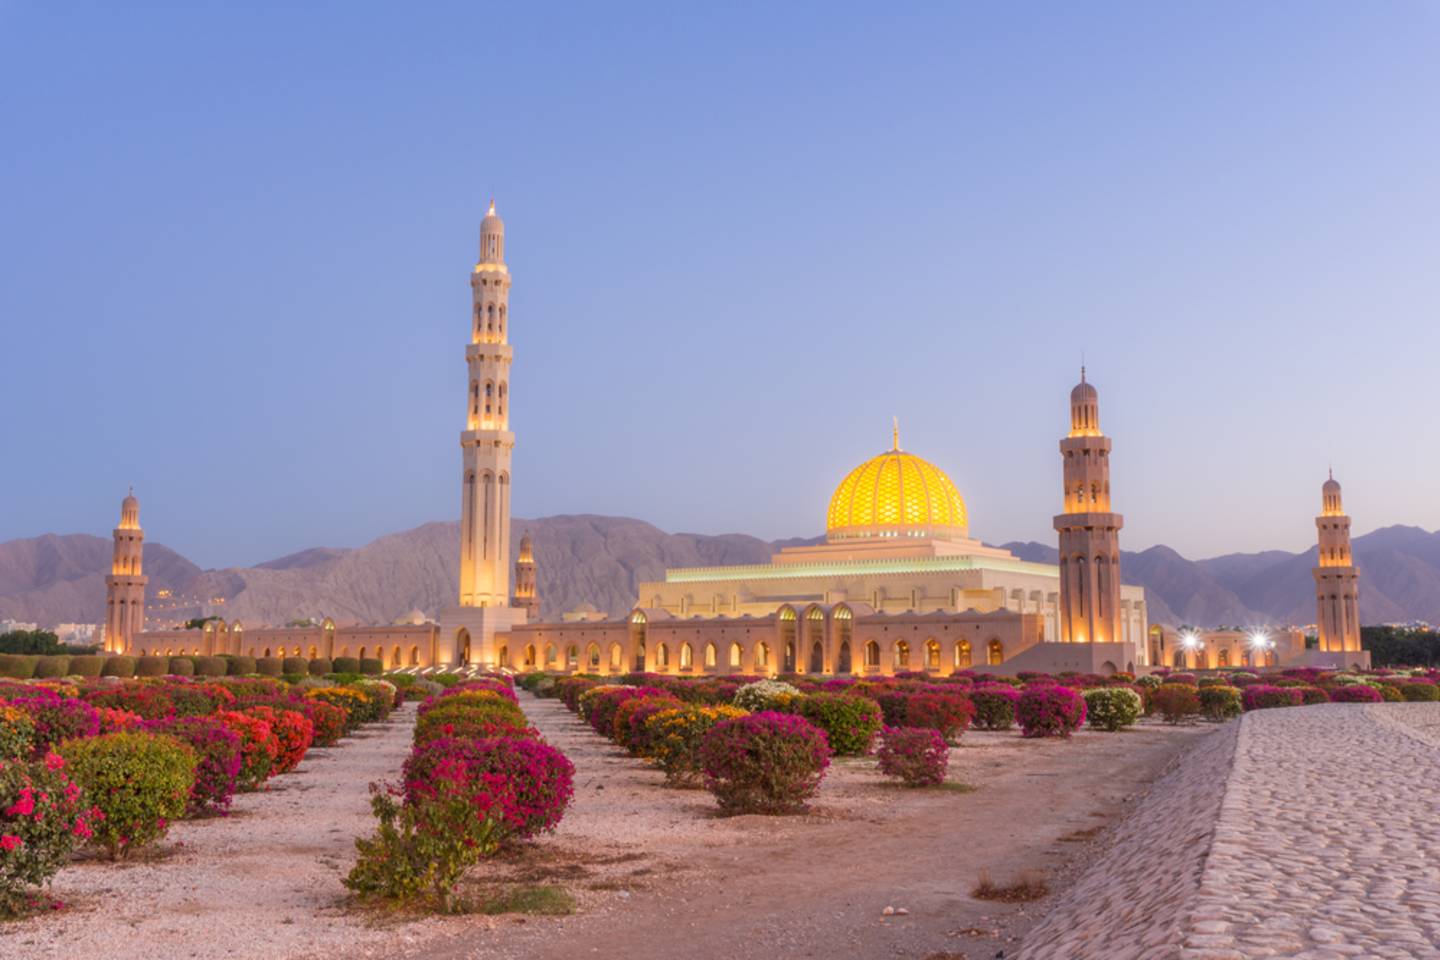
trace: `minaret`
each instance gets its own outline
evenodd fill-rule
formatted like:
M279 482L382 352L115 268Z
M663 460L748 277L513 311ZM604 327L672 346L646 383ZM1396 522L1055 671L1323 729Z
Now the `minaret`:
M515 566L514 606L525 610L528 619L538 619L540 605L536 587L536 566L533 553L533 542L527 532L520 542L518 555Z
M106 576L107 604L104 649L109 653L122 654L130 650L134 636L143 631L144 619L145 588L148 578L143 575L143 532L139 523L139 505L132 489L123 500L120 524L113 532L112 573Z
M496 214L493 199L481 225L479 259L472 273L472 339L465 352L469 371L466 429L460 435L463 454L459 604L464 607L510 606L509 553L511 457L515 437L509 429L509 381L512 350L508 343L508 297L511 281L504 259L504 223Z
M1350 519L1343 510L1340 484L1333 479L1333 471L1322 487L1322 513L1315 519L1318 530L1318 564L1313 570L1317 594L1318 649L1323 652L1357 653L1361 651L1360 626L1358 616L1358 572L1353 563L1350 536Z
M1109 473L1110 440L1100 432L1097 390L1086 381L1083 366L1080 382L1071 392L1071 426L1068 436L1060 441L1065 488L1064 513L1054 518L1054 525L1059 534L1060 572L1060 609L1059 638L1061 642L1123 642L1120 617L1120 554L1118 536L1124 518L1111 511Z

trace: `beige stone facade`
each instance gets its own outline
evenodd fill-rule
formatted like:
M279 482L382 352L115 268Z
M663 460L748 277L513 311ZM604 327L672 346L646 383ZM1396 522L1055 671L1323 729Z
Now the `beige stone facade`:
M338 626L328 618L317 625L304 627L256 627L247 629L239 622L208 621L202 629L153 631L139 635L134 645L133 655L233 655L257 657L294 657L332 659L344 657L381 659L387 668L425 668L453 663L440 650L438 626L434 623L400 624L384 626Z

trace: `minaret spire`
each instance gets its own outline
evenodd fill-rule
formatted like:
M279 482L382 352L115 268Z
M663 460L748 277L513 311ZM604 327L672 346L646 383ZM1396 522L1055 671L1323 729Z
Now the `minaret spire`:
M900 450L899 435L898 416L892 418L892 449L897 451Z
M1321 652L1343 654L1346 667L1362 658L1358 603L1358 573L1353 560L1350 532L1351 518L1344 512L1341 485L1334 479L1332 467L1322 488L1322 514L1316 518L1318 537L1318 555L1313 574L1316 583L1318 648Z
M139 505L131 486L122 503L120 523L113 532L112 570L106 577L107 601L104 648L108 653L123 654L130 650L135 636L144 630L145 589L148 579L143 573L143 548L144 534L139 522Z

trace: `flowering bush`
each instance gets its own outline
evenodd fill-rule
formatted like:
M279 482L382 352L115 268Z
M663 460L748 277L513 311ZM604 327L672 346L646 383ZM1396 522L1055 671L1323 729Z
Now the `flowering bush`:
M498 737L520 737L539 738L538 731L529 726L523 715L517 716L512 713L469 708L454 714L446 712L433 714L417 722L413 737L416 745L438 739L453 738L486 739Z
M141 726L145 721L140 715L127 710L100 707L96 709L100 722L100 733L112 733Z
M1209 686L1198 689L1199 710L1207 719L1218 722L1228 720L1241 715L1243 708L1240 689L1232 686Z
M273 734L278 738L279 746L269 775L273 776L291 771L302 761L313 740L314 726L301 712L289 710L277 710L268 706L254 706L242 711L248 715L259 719L269 724Z
M82 694L83 698L94 707L127 711L147 720L161 719L172 715L176 712L174 702L168 694L166 687L154 682L129 683L89 689Z
M578 704L579 698L585 691L600 685L598 681L583 677L564 677L557 681L555 686L556 694L569 710L575 713L579 709Z
M1140 695L1128 687L1097 687L1083 692L1090 725L1098 729L1113 732L1132 725L1138 720L1143 709L1143 703Z
M348 720L348 711L343 707L321 700L308 698L300 702L304 715L311 722L314 736L313 745L321 747L329 747L334 745L344 736Z
M177 717L148 722L145 727L152 732L170 736L189 745L197 755L195 778L190 792L187 815L194 816L227 812L236 789L242 761L242 743L240 735L223 722L209 717Z
M906 786L916 787L936 785L944 782L948 767L949 749L942 735L935 729L909 727L905 728L886 727L877 752L879 770L886 775L899 778Z
M1199 715L1201 708L1201 702L1199 688L1192 684L1173 682L1166 682L1152 692L1151 697L1152 709L1159 712L1168 723L1177 724L1189 717Z
M1256 684L1246 687L1242 692L1242 703L1245 711L1283 707L1298 706L1302 701L1302 692L1296 687L1281 687L1265 684Z
M195 778L198 758L193 748L175 738L139 731L110 734L63 743L60 750L70 774L104 816L93 825L95 842L104 846L112 859L124 858L134 850L163 837L170 822L185 815Z
M1015 710L1021 694L1012 686L1002 683L985 683L972 688L968 695L975 711L974 722L975 728L989 730L1005 730L1013 726L1016 718Z
M573 796L573 766L561 751L539 740L528 738L498 738L481 740L439 739L417 747L403 768L405 802L418 805L436 799L446 790L470 790L484 788L490 798L488 809L499 824L502 840L511 837L525 839L556 828Z
M829 762L831 751L824 732L798 716L766 712L718 721L702 741L699 757L707 788L716 796L722 813L780 813L798 810L817 791Z
M484 678L459 683L449 688L443 693L441 697L453 697L470 692L490 692L510 701L518 706L518 700L513 688L509 683L494 678Z
M235 693L217 683L202 683L173 684L167 690L168 695L173 703L175 716L205 716L219 709L229 709L236 701Z
M932 729L938 731L947 744L957 743L975 716L976 710L970 699L960 694L920 692L907 696L901 726Z
M83 803L81 787L70 780L64 770L64 760L52 752L42 761L27 762L0 758L0 916L16 913L25 906L29 889L44 886L68 859L76 843L91 838L93 826L102 816L98 810Z
M650 736L646 726L647 719L656 713L681 706L681 701L667 695L632 698L620 704L615 713L611 735L615 742L635 756L649 756Z
M863 696L823 692L798 696L790 704L790 712L796 713L824 731L833 755L862 755L868 752L874 740L884 725L882 712L874 700Z
M0 761L27 758L31 754L35 737L35 724L29 713L18 707L0 702Z
M1374 703L1383 702L1384 698L1380 691L1371 686L1357 683L1345 686L1336 687L1330 691L1330 698L1332 702L1365 702Z
M796 695L802 693L798 688L788 683L774 680L762 680L745 684L738 688L733 699L734 706L753 712L770 710L774 708L776 698L788 695Z
M664 690L652 687L640 687L619 686L607 688L603 687L589 692L581 700L588 700L586 718L594 730L603 736L610 737L614 734L616 713L621 704L629 700L653 697L668 697Z
M1326 691L1319 687L1310 685L1305 685L1295 688L1301 693L1301 703L1306 705L1310 704L1323 703L1329 702L1330 698Z
M671 785L688 786L696 783L701 775L700 747L709 731L720 721L747 715L741 708L723 704L712 706L671 704L663 707L663 701L646 701L647 706L654 704L661 708L642 716L645 733L645 752L663 772Z
M241 765L237 778L239 789L246 791L257 789L270 775L281 750L280 738L265 720L242 712L234 711L219 711L213 718L224 724L241 738Z
M373 721L376 711L370 700L358 689L351 687L322 687L308 690L306 696L317 701L339 707L346 710L346 734L351 733L364 723Z
M30 714L35 730L32 746L34 756L43 756L65 739L94 737L100 730L100 717L95 708L86 702L49 696L12 700L13 705L25 710Z
M1067 738L1084 724L1087 711L1085 699L1072 688L1051 684L1042 684L1029 686L1021 695L1015 710L1016 719L1021 726L1023 736L1029 738L1058 736Z
M495 705L518 708L518 703L512 694L507 696L493 689L483 688L463 688L458 686L426 698L417 708L417 717L423 717L433 710L440 709L455 709L461 706L491 707Z

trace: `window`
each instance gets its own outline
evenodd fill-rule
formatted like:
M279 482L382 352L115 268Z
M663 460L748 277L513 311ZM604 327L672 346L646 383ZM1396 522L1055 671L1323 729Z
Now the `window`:
M962 639L957 642L955 649L955 667L958 669L967 668L972 666L972 651L970 641Z
M988 648L988 661L989 665L1000 665L1004 659L1004 651L1002 642L997 638L989 641Z
M877 642L872 640L865 643L864 652L865 657L864 664L866 668L878 668L880 665L880 649Z

